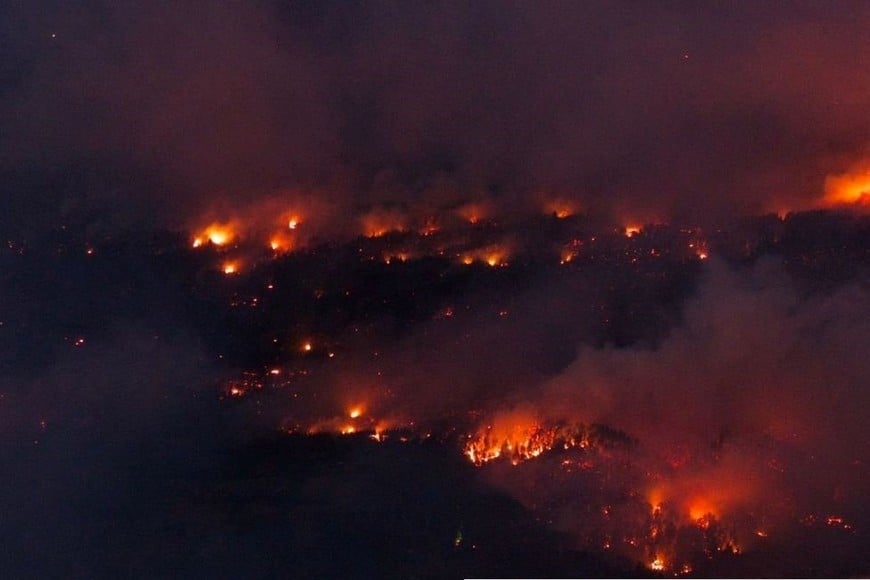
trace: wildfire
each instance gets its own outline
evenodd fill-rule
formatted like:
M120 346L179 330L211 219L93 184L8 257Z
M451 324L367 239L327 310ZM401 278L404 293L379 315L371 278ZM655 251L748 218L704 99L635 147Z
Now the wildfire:
M507 265L503 260L501 255L497 253L493 253L488 255L486 259L487 264L492 267L498 266Z
M483 203L470 203L465 205L464 205L457 210L457 213L461 219L473 225L477 224L487 217L488 213L487 209Z
M624 227L625 236L629 237L633 237L639 234L642 230L642 226L638 225L628 225Z
M362 405L358 405L353 407L348 410L348 416L353 419L361 417L364 412L364 409Z
M558 219L565 219L575 214L577 210L575 204L570 201L562 199L556 199L545 203L544 208L545 214L554 216Z
M417 232L422 236L428 236L433 235L438 232L440 228L436 219L434 218L430 218L425 221L423 226Z
M825 180L825 191L823 203L829 206L840 206L844 205L861 206L870 206L870 161L866 161L850 171L840 174L827 176Z
M293 242L291 238L283 234L283 232L277 232L269 239L269 246L271 250L277 253L290 252L293 248Z
M221 267L223 273L227 275L233 275L239 273L240 269L240 263L236 260L224 262Z
M465 445L464 452L470 461L478 466L502 457L509 459L514 464L535 458L555 448L569 449L576 448L585 448L589 446L588 431L581 426L566 426L547 428L543 427L533 419L514 414L501 419L493 425L488 426L469 437Z
M406 216L401 212L397 210L385 209L379 209L366 214L362 219L362 233L367 237L374 238L381 237L391 232L404 232L408 230Z
M396 261L404 263L408 261L411 257L410 253L406 252L400 252L396 253L384 253L384 263L389 265Z
M460 261L465 265L470 265L477 261L483 262L491 267L506 267L510 264L508 262L509 252L506 247L499 245L489 246L465 253L460 256Z
M212 223L194 236L192 243L193 248L198 248L202 246L206 243L210 243L216 246L225 246L234 240L236 236L234 224L230 223Z

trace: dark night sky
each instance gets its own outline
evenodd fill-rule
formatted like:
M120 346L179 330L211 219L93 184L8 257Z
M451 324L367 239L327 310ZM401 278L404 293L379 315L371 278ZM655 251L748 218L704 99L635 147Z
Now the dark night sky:
M316 187L351 212L355 205L381 202L438 203L485 195L521 206L542 190L580 199L584 207L645 218L702 220L742 212L802 207L821 195L825 174L846 170L866 152L870 93L870 9L865 2L772 2L731 5L688 2L630 3L587 2L363 3L302 1L227 5L198 2L9 2L0 21L0 184L14 211L2 217L16 226L102 212L121 225L148 218L172 227L226 199L234 207L290 187Z

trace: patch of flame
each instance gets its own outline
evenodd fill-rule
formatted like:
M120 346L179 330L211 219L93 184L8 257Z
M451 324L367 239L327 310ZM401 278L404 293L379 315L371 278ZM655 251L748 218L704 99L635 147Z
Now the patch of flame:
M461 219L473 225L480 223L483 220L487 218L488 214L487 209L483 203L471 203L464 205L457 210L457 213Z
M269 241L269 246L271 250L277 253L282 253L291 251L293 248L293 240L281 232L277 232L272 235Z
M374 238L381 237L392 232L404 232L408 230L406 215L397 210L383 209L378 209L367 214L361 219L362 227L362 233L367 237Z
M510 253L505 246L497 245L492 245L461 254L460 261L465 265L471 265L476 261L480 261L491 267L505 267L509 266L508 258Z
M399 252L395 253L384 253L384 260L385 264L390 264L396 261L404 263L411 259L411 254L407 252Z
M503 457L508 459L515 465L521 462L535 458L559 446L564 449L587 448L589 444L586 432L580 428L562 427L545 428L532 416L521 412L507 413L469 437L464 447L464 453L472 463L478 466Z
M642 226L638 225L626 225L624 229L625 231L625 236L629 237L633 237L639 234L643 230Z
M574 260L578 255L576 251L568 249L564 249L561 253L560 265L563 265L567 264Z
M870 207L870 161L865 161L847 172L835 175L826 176L824 187L825 191L823 203L828 206L842 206L846 205L855 206Z
M565 219L575 214L577 210L576 206L572 201L561 199L555 199L545 203L544 208L545 215L551 215L559 219Z
M192 247L197 248L202 246L207 242L219 247L227 245L235 239L236 235L236 229L234 224L230 223L219 223L215 222L206 227L195 235L192 242Z
M428 218L425 222L423 226L417 232L422 236L429 236L434 234L438 232L440 228L437 221L433 218Z

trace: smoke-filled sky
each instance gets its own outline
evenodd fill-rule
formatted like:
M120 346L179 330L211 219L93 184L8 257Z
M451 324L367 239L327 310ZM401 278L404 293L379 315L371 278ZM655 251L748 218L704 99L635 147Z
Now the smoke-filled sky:
M569 2L305 2L206 3L202 2L9 2L0 18L0 181L10 208L1 225L29 229L64 219L102 219L126 225L144 220L175 227L218 206L238 207L281 191L305 189L351 212L360 205L383 203L444 205L472 197L486 197L521 206L543 192L576 198L584 208L644 219L706 220L731 214L811 206L823 194L825 176L853 169L866 153L870 96L870 7L864 2L772 2L738 4Z

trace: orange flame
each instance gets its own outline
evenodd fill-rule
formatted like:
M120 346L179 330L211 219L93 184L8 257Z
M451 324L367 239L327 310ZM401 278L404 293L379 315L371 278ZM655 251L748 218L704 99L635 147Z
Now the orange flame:
M230 260L223 263L221 267L223 273L227 275L231 275L238 274L240 270L240 262L237 260Z
M270 237L269 244L270 249L277 253L285 253L293 250L294 245L293 240L282 232L276 232Z
M488 213L487 208L484 203L470 203L460 207L456 211L457 215L465 221L471 224L477 224L488 217Z
M576 206L572 201L561 199L555 199L545 203L544 208L545 214L554 216L559 219L565 219L575 214L577 210Z
M200 247L207 243L210 243L216 246L224 246L233 241L237 237L235 224L231 223L216 223L211 224L195 235L192 241L192 246L196 248Z
M491 267L508 267L509 250L505 246L497 245L493 245L474 250L460 255L460 261L466 265L470 265L476 261L480 261L485 263Z
M825 180L825 192L822 204L829 206L841 206L848 205L855 206L870 207L870 161L865 161L849 171L841 174L827 176Z
M406 216L402 213L396 210L388 209L377 209L367 214L361 218L363 234L368 237L374 238L381 237L391 232L403 232L408 230Z
M632 237L639 234L643 230L642 226L638 225L626 225L624 229L625 229L625 235L628 237Z

